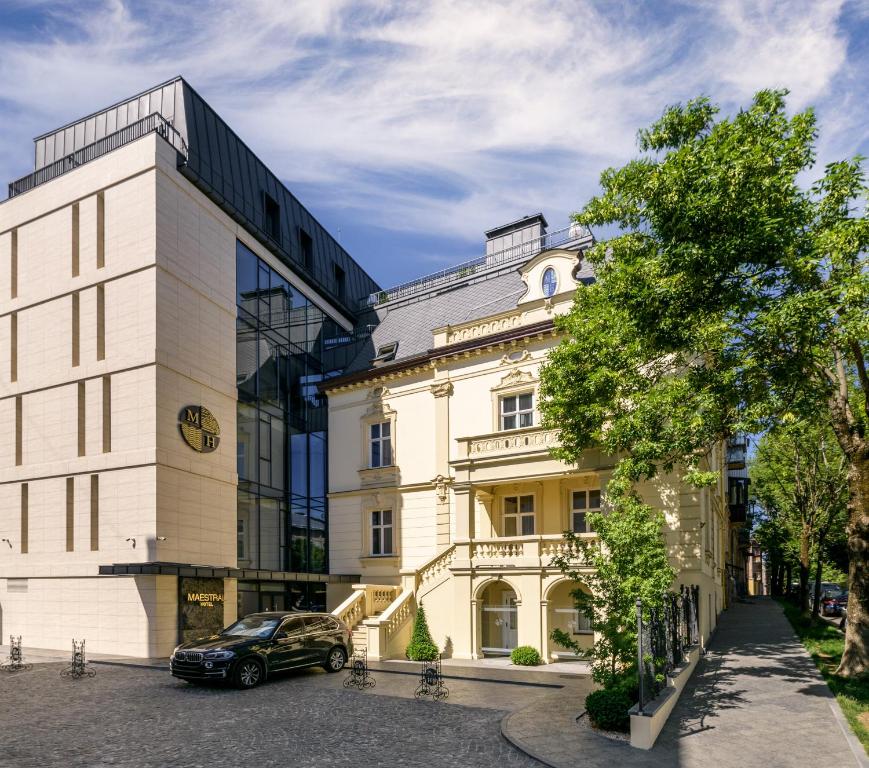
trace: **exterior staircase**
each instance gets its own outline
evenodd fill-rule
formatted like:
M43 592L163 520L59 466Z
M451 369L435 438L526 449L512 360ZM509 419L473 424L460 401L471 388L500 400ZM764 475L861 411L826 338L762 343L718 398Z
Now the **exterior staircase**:
M364 626L363 621L359 621L356 625L352 627L351 634L351 639L352 649L354 652L358 650L367 650L368 646L368 629ZM379 616L380 612L372 616L366 618L375 618Z

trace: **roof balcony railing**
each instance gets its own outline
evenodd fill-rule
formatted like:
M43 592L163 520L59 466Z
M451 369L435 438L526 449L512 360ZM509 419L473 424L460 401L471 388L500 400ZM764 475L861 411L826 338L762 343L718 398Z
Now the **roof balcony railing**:
M8 188L9 199L56 178L80 166L151 133L156 133L173 146L186 162L188 155L188 148L182 136L165 117L158 112L154 112L139 120L82 148L30 174L9 183Z
M549 248L562 247L593 238L589 229L581 225L573 224L571 226L552 232L494 253L479 257L402 284L371 294L360 302L360 309L365 309L432 291L481 273L518 262L526 261L534 255Z

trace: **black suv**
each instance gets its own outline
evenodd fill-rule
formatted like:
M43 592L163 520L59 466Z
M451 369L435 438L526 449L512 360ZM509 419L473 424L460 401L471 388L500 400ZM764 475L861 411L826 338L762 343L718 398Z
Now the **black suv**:
M350 641L350 631L343 622L330 614L286 612L264 612L249 615L223 630L220 634L184 643L177 647L170 658L170 669L173 676L192 682L208 680L231 680L238 688L253 688L275 671L299 667L321 665L329 672L339 672L346 663Z

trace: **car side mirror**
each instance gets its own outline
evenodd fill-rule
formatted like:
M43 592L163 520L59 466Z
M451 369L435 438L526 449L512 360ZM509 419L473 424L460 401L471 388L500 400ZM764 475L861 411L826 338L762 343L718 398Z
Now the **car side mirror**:
M279 631L275 634L274 639L277 640L285 639L289 636L288 635L286 631Z

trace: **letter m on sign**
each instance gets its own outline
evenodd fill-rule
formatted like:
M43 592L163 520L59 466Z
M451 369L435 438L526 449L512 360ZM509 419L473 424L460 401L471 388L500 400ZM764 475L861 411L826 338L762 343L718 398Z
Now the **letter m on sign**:
M199 409L193 409L187 408L185 416L186 421L193 424L200 425L200 413Z

